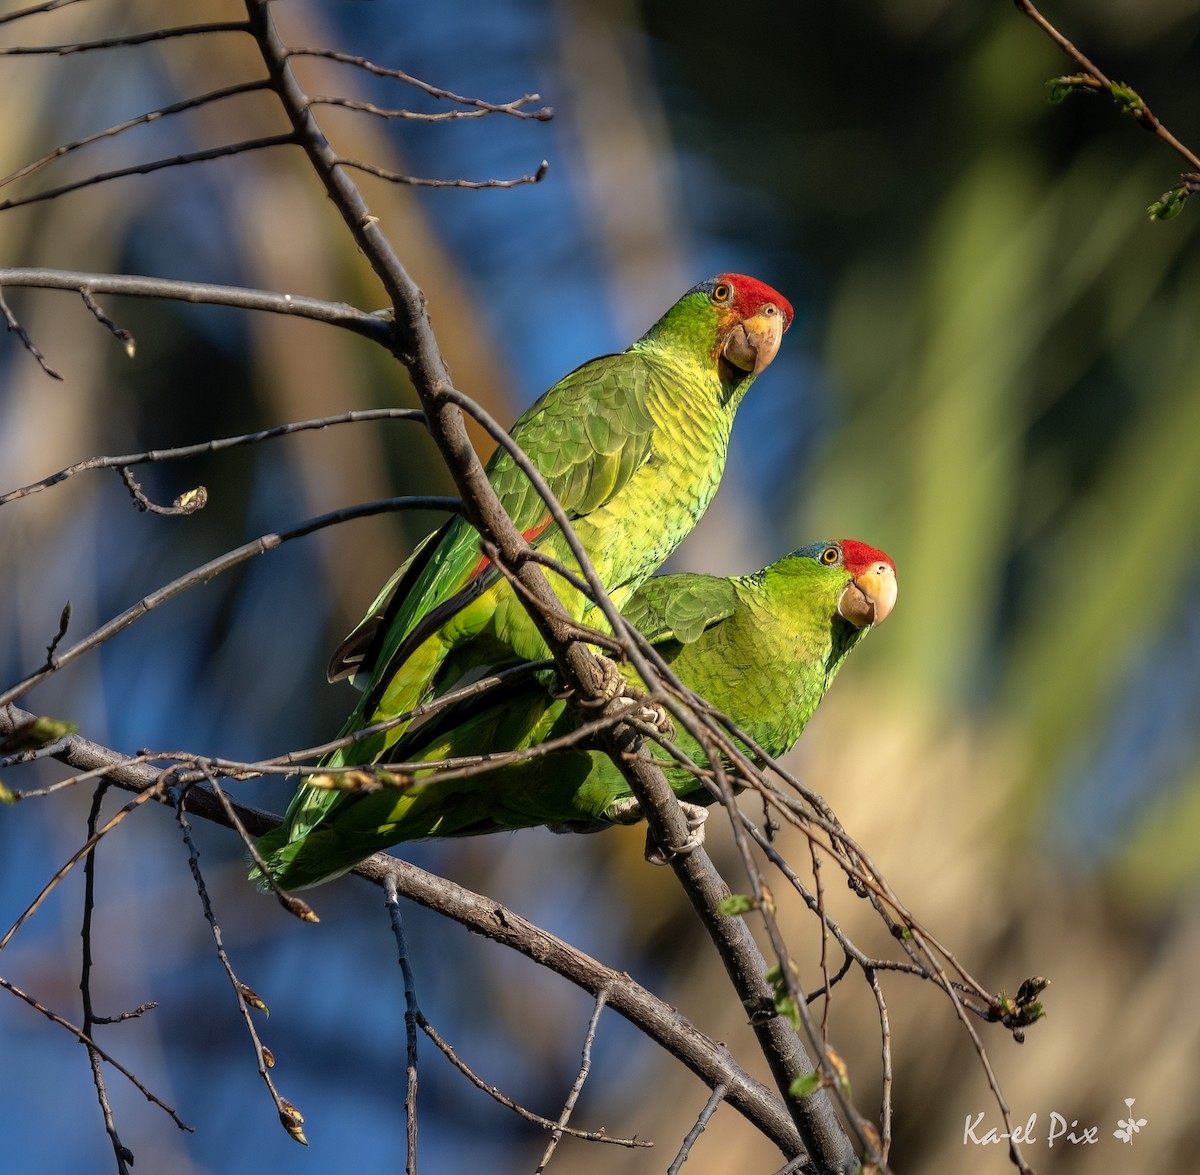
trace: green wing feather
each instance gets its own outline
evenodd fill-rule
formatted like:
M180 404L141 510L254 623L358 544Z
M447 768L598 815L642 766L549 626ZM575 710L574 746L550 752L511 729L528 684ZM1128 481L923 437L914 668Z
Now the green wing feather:
M671 639L685 645L696 641L703 632L714 624L732 615L737 603L736 588L732 580L701 574L682 573L648 579L621 612L652 644Z
M539 470L571 521L577 522L614 501L648 459L657 423L647 407L653 384L676 384L681 377L678 363L637 344L628 351L591 360L562 379L519 419L511 434ZM412 709L434 689L448 650L429 638L427 616L440 626L497 582L497 572L483 561L478 534L465 518L456 517L424 542L381 593L368 616L335 654L330 673L339 677L357 671L364 695L342 729L341 738ZM534 547L547 547L560 535L543 500L507 450L500 448L485 467L496 494L519 530L532 535ZM346 797L302 783L291 801L283 828L267 836L267 847L308 835ZM588 542L599 574L612 592L654 569L630 558L626 542L609 546ZM376 736L333 753L322 765L337 766L376 760L401 735L402 726L390 734ZM510 627L524 633L525 650L541 644L532 621L516 601L505 613ZM474 656L473 647L460 648L448 667L457 669ZM481 616L470 619L477 626L488 623L486 600ZM551 546L551 554L572 564L564 551ZM576 607L580 619L584 610L581 596Z
M527 411L512 429L512 437L531 459L572 522L584 517L616 497L648 455L655 424L646 407L646 385L657 375L655 358L634 350L595 359L566 376ZM375 667L373 693L400 670L412 648L405 643L420 618L444 602L457 597L472 580L481 579L480 589L496 580L495 570L483 565L478 533L464 518L454 518L414 582L403 595L383 637ZM545 547L559 533L543 500L506 448L496 451L485 469L502 505L522 533L538 532L532 540L533 547ZM474 595L462 596L464 606Z
M341 643L332 654L327 671L327 678L331 682L363 673L369 675L375 667L377 646L383 633L387 631L397 611L402 604L416 579L424 569L441 539L446 535L455 519L450 519L421 541L410 556L388 580L363 619Z
M534 464L565 511L614 601L621 607L691 529L714 494L724 466L733 414L758 371L721 361L723 341L734 328L730 282L717 277L690 290L629 350L590 361L560 380L515 425L511 435ZM354 672L358 686L368 677L363 696L343 728L343 737L400 716L466 674L544 656L544 643L520 602L483 555L476 531L461 517L425 542L385 589L330 666L335 676ZM573 570L579 570L544 502L508 452L501 447L487 465L487 475L508 515L532 544ZM337 835L321 825L339 820L346 797L301 783L281 829L262 839L263 851L321 857L320 844ZM710 601L699 581L652 622L686 645L724 614L729 602ZM379 761L404 744L405 723L327 756L325 768ZM557 576L550 583L575 619L588 619L589 600ZM771 313L791 316L789 306L776 295ZM309 853L296 843L319 832ZM537 805L518 822L530 823Z
M623 612L656 645L684 683L706 697L774 757L794 743L849 652L866 634L839 616L838 601L851 576L841 568L821 566L813 557L792 555L754 575L728 579L690 573L648 579ZM368 854L398 841L434 836L461 836L541 824L586 827L611 821L612 805L630 795L626 782L608 756L584 745L495 766L482 775L447 778L417 769L411 788L342 797L346 803L299 841L272 843L271 869L285 886L313 885L344 871ZM545 679L531 674L485 694L453 704L424 723L407 730L385 756L390 764L433 764L446 758L526 750L575 731L581 717L547 689ZM678 794L706 803L704 786L657 747L653 751ZM703 765L704 753L684 731L677 740L687 755Z

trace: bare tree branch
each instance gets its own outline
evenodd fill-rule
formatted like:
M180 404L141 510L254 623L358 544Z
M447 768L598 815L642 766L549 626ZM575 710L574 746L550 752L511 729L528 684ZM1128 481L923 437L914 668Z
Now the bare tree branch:
M214 454L232 448L254 444L304 431L319 430L343 424L390 420L400 420L424 423L424 413L417 409L382 408L352 411L324 417L288 423L246 434L201 442L191 445L149 450L140 453L109 456L97 456L80 461L40 480L4 493L0 493L0 506L56 485L79 473L91 470L111 468L122 470L141 464L166 462Z
M294 47L286 50L287 57L315 57L351 65L377 76L396 79L417 89L432 97L444 100L473 109L463 112L452 112L456 117L471 117L489 114L503 114L522 119L549 121L553 116L553 111L547 107L532 111L523 108L529 104L540 101L540 94L527 94L511 102L499 104L461 95L425 82L402 70L380 66L362 57L322 47ZM343 100L316 97L309 100L312 104ZM452 115L411 115L417 118L444 118Z
M246 21L214 22L151 30L146 32L96 40L55 45L33 46L23 45L0 48L0 56L67 55L105 49L130 47L184 37L208 35L225 32L247 32L249 27ZM13 14L11 19L30 14L35 11L48 11L47 6L39 9L28 9L21 13Z
M336 160L336 165L352 168L391 182L418 187L441 188L456 188L473 190L490 189L505 189L539 183L547 174L549 163L544 159L534 173L511 179L501 180L497 179L479 180L429 178L415 177L378 166L366 161L338 156Z
M4 978L0 976L0 988L11 993L54 1023L65 1029L104 1061L124 1076L149 1102L160 1107L172 1120L179 1129L191 1133L195 1129L182 1121L175 1110L156 1096L129 1070L76 1026L43 1005L31 995Z
M519 1116L547 1130L560 1129L562 1133L584 1140L610 1144L628 1148L650 1148L654 1144L646 1139L620 1137L603 1131L583 1131L564 1125L560 1127L558 1123L535 1113L521 1106L505 1095L496 1087L487 1083L459 1058L453 1049L422 1013L417 1022L426 1035L450 1062L474 1085L500 1104L510 1109Z
M487 117L496 113L507 113L525 117L536 118L545 112L527 112L517 108L523 103L537 100L538 95L527 95L506 106L485 106L477 109L430 112L415 111L402 108L385 108L370 102L335 95L310 97L310 106L328 105L363 113L387 120L402 120L422 122L444 122Z
M1 178L0 187L37 172L55 161L103 139L115 137L135 127L152 123L164 117L200 107L227 98L264 90L267 82L260 79L253 81L226 86L210 92L166 105L57 147L52 151Z
M549 1141L534 1175L541 1175L549 1163L565 1130L591 1068L591 1052L594 1042L599 1018L608 999L609 989L603 988L596 994L594 1007L587 1028L583 1046L581 1063L576 1079L569 1092L559 1117L553 1128Z
M143 276L90 273L37 268L0 268L0 286L69 290L84 294L105 293L221 306L296 316L335 325L385 344L392 340L392 328L387 315L362 311L346 304L297 295L222 285Z
M667 1175L677 1175L686 1161L692 1148L724 1097L725 1091L724 1086L717 1086L712 1091L695 1124L687 1135L667 1172Z
M35 359L47 375L56 380L62 381L62 375L50 366L42 353L32 341L26 330L22 327L11 310L3 296L3 285L0 281L0 311L4 318L7 330L11 333L15 333L25 348Z
M41 14L63 8L83 1L81 0L44 0L44 3L36 4L15 12L0 16L0 26L35 15Z
M318 530L350 520L403 509L457 510L461 504L456 499L431 496L384 499L320 515L287 530L265 534L194 569L151 593L54 658L54 662L31 674L0 694L0 707L16 700L42 681L87 652L112 638L140 618L182 593L244 562Z
M415 1175L416 1170L418 1062L417 1029L420 1012L416 996L415 979L409 962L406 936L404 932L395 878L388 874L383 883L385 902L397 946L398 962L402 973L405 1004L404 1018L406 1045L406 1085L404 1102L406 1129L406 1172Z
M1057 79L1052 90L1056 100L1075 90L1106 93L1144 129L1161 139L1186 161L1192 170L1180 175L1181 184L1165 194L1148 209L1151 219L1169 219L1178 213L1187 199L1200 191L1200 156L1165 127L1141 96L1129 86L1112 80L1047 19L1030 0L1013 0L1015 7L1032 21L1074 62L1083 70L1082 74Z
M520 953L594 995L607 986L610 992L607 1004L712 1087L724 1083L728 1088L727 1101L786 1153L803 1153L794 1123L777 1096L739 1067L726 1048L700 1033L677 1012L624 974L610 969L493 900L382 852L364 861L354 872L380 886L389 874L394 876L399 894L464 925L475 932ZM76 734L65 739L54 757L75 770L105 774L114 785L169 805L161 787L162 770L104 747ZM188 793L188 813L229 828L232 824L217 797L206 787L194 786ZM235 804L237 814L248 834L258 837L279 823L275 815ZM7 735L35 716L14 706L0 707L0 737Z
M0 201L0 212L10 209L56 199L69 193L113 180L135 175L147 175L159 170L242 154L252 151L295 144L295 137L289 134L280 134L236 142L144 162L95 174L82 179L26 196Z
M84 864L85 881L83 922L81 929L82 950L80 987L83 1013L82 1038L86 1040L93 1081L109 1138L113 1149L119 1175L128 1175L133 1158L132 1152L122 1143L117 1131L103 1073L101 1057L90 1039L95 1025L101 1021L94 1015L91 988L92 950L92 920L95 898L95 847L86 856ZM87 831L89 841L95 837L103 798L110 786L102 779L95 789L88 819Z
M215 945L218 958L229 980L256 1057L258 1072L275 1106L279 1119L291 1137L303 1145L308 1145L301 1127L304 1119L294 1105L280 1095L269 1072L273 1064L273 1058L260 1039L251 1014L251 1008L266 1012L266 1005L254 991L238 978L224 945L221 928L215 914L199 864L199 851L192 836L185 809L192 787L170 786L167 790L168 799L175 808L176 818L188 851L188 862ZM208 783L220 797L219 785L211 775Z

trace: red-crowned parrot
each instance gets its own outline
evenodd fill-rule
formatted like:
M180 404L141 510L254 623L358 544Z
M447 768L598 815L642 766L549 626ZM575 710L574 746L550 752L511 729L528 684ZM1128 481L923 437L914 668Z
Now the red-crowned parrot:
M887 555L858 541L844 540L810 545L753 574L728 579L692 573L650 578L625 606L624 613L650 640L684 684L705 697L773 758L793 746L851 649L892 610L898 593L894 564ZM440 778L436 771L410 772L412 786L339 794L342 802L302 839L275 844L267 860L278 883L288 889L314 885L345 872L365 856L401 841L440 836L460 836L540 825L582 830L640 819L641 814L624 778L608 756L584 743L455 778ZM530 678L452 704L423 724L411 727L385 757L394 766L525 749L570 735L586 719L536 679ZM653 751L678 795L688 801L710 802L703 784L658 746ZM675 740L688 757L703 766L708 760L686 731ZM641 684L632 668L621 669L635 690ZM703 808L690 815L698 825Z
M788 301L760 280L724 273L693 287L626 351L586 362L549 389L516 423L511 436L533 462L564 509L614 602L620 608L690 531L709 504L722 476L735 409L756 377L773 360L794 313ZM546 657L547 648L513 589L482 552L478 533L457 516L425 539L380 594L367 617L334 654L330 677L354 676L364 695L341 731L343 736L400 716L480 669ZM501 447L487 464L487 475L507 513L534 548L574 570L579 569L546 506L507 451ZM302 783L289 807L284 826L266 838L266 851L303 837L341 798ZM385 732L368 736L326 758L323 767L380 761L408 725L402 719ZM557 574L547 578L573 618L604 626L590 602Z

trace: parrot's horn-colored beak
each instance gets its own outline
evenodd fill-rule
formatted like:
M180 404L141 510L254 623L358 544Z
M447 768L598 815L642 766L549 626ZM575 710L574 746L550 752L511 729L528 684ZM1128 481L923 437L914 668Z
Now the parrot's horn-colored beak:
M880 623L891 613L897 598L898 586L894 570L889 564L881 561L873 564L844 589L838 605L838 613L850 623L860 628Z
M722 353L725 359L738 369L758 375L772 362L778 352L786 324L785 316L775 305L768 303L754 316L743 321L733 328L726 340Z

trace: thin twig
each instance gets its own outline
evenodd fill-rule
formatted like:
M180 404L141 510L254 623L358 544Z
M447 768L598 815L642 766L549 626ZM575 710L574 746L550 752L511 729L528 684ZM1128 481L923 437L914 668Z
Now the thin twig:
M503 113L534 118L538 117L538 112L527 112L507 107L486 107L475 109L422 112L401 108L382 107L370 102L338 96L313 96L310 100L310 106L333 106L371 115L386 120L401 120L427 122L443 122L488 117L497 113ZM517 101L538 100L536 94Z
M193 514L206 505L208 498L207 489L203 486L196 487L177 498L172 506L166 507L155 503L146 495L137 481L126 467L119 466L115 469L129 491L138 510L168 516L184 516Z
M108 329L121 344L128 358L133 358L136 350L136 341L130 331L117 325L103 310L93 296L90 290L84 289L80 291L85 304L99 323Z
M667 1171L667 1175L677 1175L689 1156L690 1152L711 1118L723 1100L727 1090L724 1085L718 1085L712 1091L697 1120L689 1131Z
M831 983L828 952L830 937L822 876L822 859L819 844L811 837L808 842L817 906L816 910L821 932L820 958L819 962L823 988L827 992L831 991ZM821 1039L825 1048L829 1048L829 1018L832 1000L827 997L822 1006L821 1031Z
M89 135L58 146L52 151L0 179L0 187L37 172L56 160L103 139L117 136L135 127L148 124L173 114L197 108L226 98L263 90L267 85L264 79L232 85L161 107Z
M251 1005L261 1011L266 1011L266 1005L236 974L224 946L222 933L210 900L199 864L199 851L192 837L190 824L184 812L188 791L171 785L167 790L168 797L175 808L176 816L188 853L188 863L216 948L216 953L229 979L256 1056L258 1071L274 1104L281 1123L293 1139L303 1145L309 1145L301 1127L304 1120L295 1106L279 1094L268 1070L273 1063L271 1055L265 1048L256 1030L250 1010ZM216 782L210 779L210 786Z
M470 180L415 177L376 165L367 161L339 156L334 160L337 166L352 168L393 183L417 187L438 188L452 188L473 190L492 189L509 189L539 183L548 172L549 164L544 158L535 172L511 179Z
M95 901L95 847L86 856L84 864L84 905L83 909L80 988L83 1014L82 1033L89 1041L87 1046L93 1081L109 1138L113 1148L119 1175L130 1175L130 1167L134 1160L133 1154L121 1141L117 1132L103 1074L101 1058L90 1041L95 1024L99 1022L93 1011L91 988L92 948L92 918ZM95 788L87 822L87 833L89 841L95 836L103 799L109 786L108 782L102 779Z
M383 882L385 901L397 947L398 961L402 974L405 1001L406 1075L405 1111L406 1127L406 1175L416 1175L418 1059L417 1040L417 1022L421 1015L416 996L415 979L409 963L407 945L398 898L395 878L389 875Z
M496 104L480 99L463 96L427 83L401 70L380 66L362 57L322 47L294 47L286 50L286 57L310 56L352 65L372 74L401 81L433 97L469 107L479 114L502 114L522 119L546 121L553 117L553 111L548 107L530 111L522 107L541 100L539 94L528 94L508 103ZM312 103L325 100L312 98Z
M866 977L876 1000L880 1029L881 1064L882 1068L880 1125L881 1129L880 1154L886 1159L890 1152L892 1137L892 1118L893 1060L892 1056L890 1019L877 968L871 967L866 970Z
M389 312L368 313L342 303L296 295L209 283L192 282L139 275L106 274L27 267L0 268L0 286L27 287L97 293L111 293L143 298L157 298L196 304L219 305L237 309L262 311L301 317L341 327L385 345L392 339L393 327Z
M148 43L192 36L199 36L223 32L247 32L249 27L245 21L231 22L215 22L151 30L146 32L84 42L76 42L56 45L34 46L25 45L0 48L0 56L58 55L63 56L97 50L132 47Z
M15 21L34 15L38 15L72 5L83 0L44 0L44 3L36 4L15 12L0 16L0 26Z
M112 456L97 456L80 461L38 481L1 494L0 505L54 486L81 472L107 468L125 469L140 464L165 462L212 454L236 447L255 444L309 430L319 430L341 424L388 420L402 420L424 423L424 413L419 409L383 408L353 411L280 425L247 434L210 440L191 445Z
M25 196L0 201L0 212L19 207L55 199L69 193L99 184L134 175L146 175L163 169L187 165L274 147L294 144L296 140L292 134L280 134L252 139L157 159L92 175L83 179Z
M265 534L186 573L146 596L59 655L52 667L45 667L28 676L0 694L0 707L14 701L61 668L112 638L143 616L168 602L183 592L251 559L276 549L286 543L349 520L405 509L455 510L460 506L456 499L430 496L385 499L320 515L286 530Z
M2 282L0 285L0 311L3 315L7 329L11 333L15 333L27 351L31 354L41 367L45 374L56 380L62 381L63 377L60 373L49 365L44 355L34 343L25 329L16 318L3 296Z
M124 1076L148 1101L162 1109L172 1120L178 1128L192 1134L195 1129L181 1120L176 1111L151 1092L133 1073L97 1044L78 1027L43 1005L34 997L0 976L0 988L9 992L54 1023L63 1028L97 1054L102 1060Z
M581 1140L605 1143L630 1148L651 1148L654 1144L650 1141L637 1138L624 1138L601 1131L584 1131L565 1125L561 1126L555 1121L534 1113L505 1095L496 1087L487 1083L467 1066L422 1013L419 1022L419 1027L448 1060L475 1086L499 1103L526 1120L546 1130L560 1129L562 1133Z
M47 656L45 665L52 668L55 663L55 652L67 632L72 612L70 601L68 600L61 611L57 631L46 649Z
M1148 211L1152 219L1168 219L1178 213L1186 199L1200 192L1200 155L1184 144L1164 126L1141 96L1130 87L1113 81L1046 18L1030 0L1013 0L1016 8L1032 21L1074 62L1085 72L1081 76L1059 78L1055 84L1061 95L1076 89L1107 93L1144 129L1160 138L1188 163L1192 171L1180 175L1182 183L1151 205Z
M595 1037L599 1018L609 997L610 990L607 986L597 992L594 1006L583 1043L581 1065L538 1166L536 1169L537 1175L542 1175L549 1163L562 1137L591 1068L591 1052Z
M160 798L161 782L137 795L84 842L54 874L34 899L17 918L0 940L0 951L4 950L17 932L35 913L49 895L78 863L88 857L95 845L120 824L129 814L148 800Z

